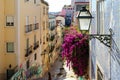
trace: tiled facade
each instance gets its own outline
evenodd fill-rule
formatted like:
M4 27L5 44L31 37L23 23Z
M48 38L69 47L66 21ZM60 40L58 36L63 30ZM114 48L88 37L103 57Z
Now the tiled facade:
M103 80L119 80L120 78L120 60L119 62L120 56L120 40L119 42L120 36L120 13L120 1L114 0L90 0L90 10L91 12L93 17L94 17L92 21L91 29L90 33L95 34L110 34L109 30L111 27L113 35L112 36L112 43L110 48L108 47L107 47L98 40L96 39L92 39L90 42L90 72L91 80L99 80L101 78ZM98 17L101 16L100 18Z

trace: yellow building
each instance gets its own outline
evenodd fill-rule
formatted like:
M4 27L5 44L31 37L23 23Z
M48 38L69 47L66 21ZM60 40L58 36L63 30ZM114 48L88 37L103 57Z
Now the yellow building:
M41 50L42 64L42 77L49 69L49 57L48 59L49 48L48 44L49 38L48 31L49 33L48 24L48 9L49 9L48 5L49 7L48 3L43 0L41 0L40 11L41 9L41 15L40 13L41 19L41 30L40 28L41 32L40 30L41 34L40 32L41 36Z
M59 47L60 49L60 40L58 40L58 37L56 33L56 23L53 23L55 24L50 26L50 24L49 20L50 20L48 17L48 9L49 9L48 5L49 7L48 3L43 0L41 0L41 19L42 17L41 22L41 30L40 28L41 32L40 30L42 36L41 37L41 42L42 40L41 45L41 50L42 64L42 75L40 76L45 76L50 69L52 64L54 63L58 56L58 54L60 51ZM50 27L52 28L53 27L55 28L51 31ZM56 21L55 19L54 22Z
M4 0L0 0L0 6L1 4L0 11L1 9L0 14L0 79L4 76L3 72L5 72L5 68L4 70L5 64L5 56L4 58L5 54L5 49L4 36L4 19L5 21L4 14L4 10L5 12L4 7Z
M21 77L22 76L23 78L26 74L27 75L27 78L32 77L39 77L40 71L41 66L42 68L42 58L40 54L42 54L41 52L47 48L48 36L48 26L48 3L42 0L41 1L39 0L0 0L0 6L1 4L0 11L0 34L0 80L3 80L8 79L13 75L12 79L16 78L17 79ZM26 73L30 73L31 72L31 68L35 70L32 76L30 76ZM40 70L37 70L38 69Z

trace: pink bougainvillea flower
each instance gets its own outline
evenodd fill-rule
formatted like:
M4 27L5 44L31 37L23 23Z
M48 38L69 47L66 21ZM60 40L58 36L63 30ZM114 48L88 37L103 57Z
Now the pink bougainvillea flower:
M76 28L72 27L70 27L70 29L65 31L64 38L62 46L62 51L63 49L62 54L62 58L66 59L67 63L67 66L70 67L70 63L76 75L77 74L78 76L82 76L86 74L86 72L88 65L89 52L87 51L89 51L89 47L88 42L89 42L87 36L86 36L82 34L77 32Z

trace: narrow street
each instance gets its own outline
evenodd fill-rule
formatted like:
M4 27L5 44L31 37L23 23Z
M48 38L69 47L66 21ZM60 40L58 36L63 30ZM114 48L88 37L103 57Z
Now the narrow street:
M0 0L0 21L1 19L0 26L0 80L120 80L120 22L120 0Z
M66 66L66 62L62 61L61 57L59 57L56 61L54 65L51 69L50 71L52 78L52 80L76 80L77 79L76 76L75 76L73 71L71 70L73 69L68 70L70 69Z
M77 80L77 78L75 74L74 73L70 67L70 71L69 69L66 65L66 61L65 63L59 55L59 57L51 67L50 71L49 71L51 74L51 79L54 80ZM34 79L37 80L48 80L48 75L47 73L44 77L45 78Z
M77 80L77 78L73 71L72 72L72 68L69 69L69 66L68 68L65 60L62 60L61 53L62 52L60 52L58 57L54 63L53 65L52 63L50 70L49 71L51 76L51 80ZM57 29L59 38L58 39L59 44L61 47L62 43L63 38L61 37L62 35L62 30L60 26L58 26ZM44 77L36 79L34 80L49 80L48 77L49 79L48 73L48 71L44 76Z

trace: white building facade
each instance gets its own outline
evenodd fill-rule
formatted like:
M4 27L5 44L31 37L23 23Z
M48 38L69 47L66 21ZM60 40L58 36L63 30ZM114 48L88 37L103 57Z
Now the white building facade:
M108 47L103 44L98 40L96 39L92 39L90 42L90 76L91 80L119 80L120 78L120 46L120 1L118 0L90 0L90 12L91 12L93 17L94 17L92 21L91 29L90 34L110 34L110 31L108 30L112 29L112 37L111 42L112 42L110 47Z

